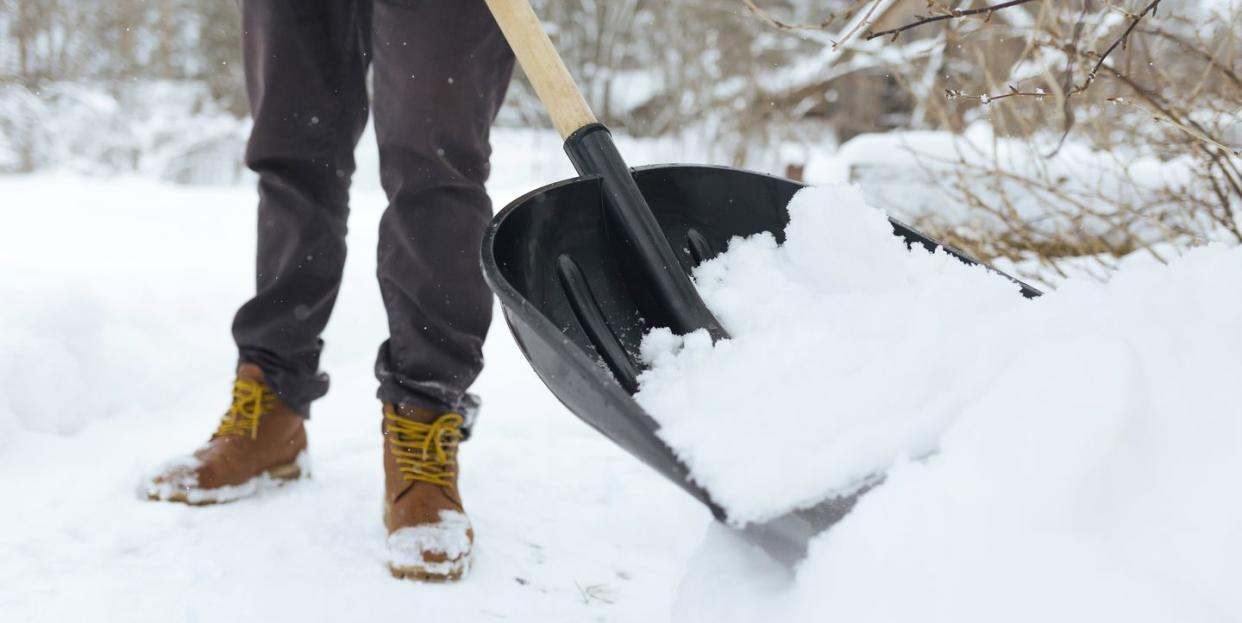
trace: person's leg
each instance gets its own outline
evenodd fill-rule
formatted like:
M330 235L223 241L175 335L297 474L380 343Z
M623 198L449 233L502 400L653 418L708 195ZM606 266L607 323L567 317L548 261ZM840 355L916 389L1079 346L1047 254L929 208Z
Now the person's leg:
M211 438L191 454L166 464L148 479L145 488L148 499L200 504L229 502L309 475L304 419L310 401L326 392L326 378L318 374L319 335L327 320L338 289L345 252L344 240L349 177L353 169L352 151L367 117L364 76L368 59L369 0L246 0L242 6L247 85L255 121L245 162L259 174L258 294L237 312L233 331L240 353L232 403Z
M491 203L483 187L489 172L489 129L501 104L513 70L513 55L482 0L376 0L374 22L374 111L383 185L391 201L380 225L377 274L389 321L390 337L381 347L375 365L383 402L446 410L459 409L466 391L482 369L482 346L492 317L492 296L482 277L478 250L491 212Z
M369 56L370 0L246 0L242 3L246 84L254 122L245 157L246 165L259 174L257 293L238 310L232 327L241 362L259 365L269 385L295 412L307 416L310 402L327 392L328 377L319 371L320 335L328 320L338 292L346 251L345 239L350 177L354 170L353 151L368 116L365 76Z
M492 297L483 280L478 254L492 206L483 186L488 174L489 132L513 70L513 56L482 0L376 0L374 22L374 106L383 184L391 202L381 221L378 254L378 277L389 320L390 337L380 349L376 366L384 408L385 519L390 571L399 577L439 580L459 579L469 568L474 534L457 489L457 449L468 428L465 393L482 368L482 346L491 318Z

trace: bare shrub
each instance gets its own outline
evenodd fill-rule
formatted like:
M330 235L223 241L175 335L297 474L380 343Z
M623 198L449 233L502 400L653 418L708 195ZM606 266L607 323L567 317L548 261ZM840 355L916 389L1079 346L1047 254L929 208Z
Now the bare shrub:
M898 81L911 99L910 126L964 131L984 124L991 132L961 141L951 153L920 153L928 177L966 210L950 215L933 212L905 215L922 227L986 260L1037 261L1039 270L1059 272L1068 259L1089 256L1106 269L1113 259L1141 250L1157 255L1214 240L1242 241L1235 213L1242 207L1242 83L1238 61L1242 44L1232 26L1242 22L1242 7L1236 2L1018 0L991 4L870 0L869 5L887 7L884 25L873 19L851 43L850 67L874 63Z

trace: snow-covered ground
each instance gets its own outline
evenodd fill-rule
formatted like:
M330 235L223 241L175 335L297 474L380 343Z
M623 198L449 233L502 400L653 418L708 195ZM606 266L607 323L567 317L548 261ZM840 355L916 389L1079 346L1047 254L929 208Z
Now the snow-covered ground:
M1166 266L1151 260L1130 262L1108 284L1070 280L1055 292L1027 301L1011 281L895 238L883 213L866 205L862 193L846 185L804 189L790 203L791 220L782 247L766 234L732 242L728 252L696 269L699 290L734 338L713 345L704 332L681 338L658 328L642 344L652 368L640 378L639 402L664 426L660 432L736 521L763 519L855 488L869 476L886 475L839 524L816 538L795 573L772 567L720 529L700 550L679 604L681 621L893 622L1075 621L1205 622L1242 620L1242 500L1236 482L1242 470L1242 418L1238 418L1237 379L1242 378L1242 290L1242 249L1219 245L1195 249Z
M351 220L351 248L342 295L325 337L324 365L334 381L330 394L315 405L309 428L314 477L268 497L207 509L145 502L135 494L142 473L205 440L228 404L234 353L229 331L232 313L252 289L255 196L251 187L185 188L138 179L92 179L67 175L0 178L0 621L346 621L350 620L525 621L655 621L667 619L684 568L710 520L697 503L577 421L540 384L498 319L486 347L488 367L476 386L485 403L475 437L463 447L463 492L478 535L474 573L458 586L427 586L391 578L386 568L381 513L380 415L371 368L386 325L373 273L375 237L383 200L375 182L372 150L364 147ZM498 204L570 172L554 136L511 132L498 138L492 192Z
M1242 251L1198 250L1169 268L1141 264L1108 285L1073 281L1037 303L1022 302L1003 281L938 259L907 261L905 249L876 239L885 229L837 190L838 215L811 220L811 235L785 249L759 240L709 267L701 285L727 324L779 318L792 330L816 317L791 308L784 296L866 320L866 339L838 322L787 351L738 342L727 349L764 353L754 365L806 385L782 406L723 391L719 425L665 431L686 453L710 431L752 436L721 454L758 457L743 477L718 474L740 516L763 517L855 479L834 456L816 456L811 430L791 431L797 403L822 399L853 420L841 434L862 433L875 443L842 460L861 471L896 464L846 520L812 543L808 561L795 571L776 566L711 519L698 504L574 419L537 380L498 319L486 349L488 366L476 387L485 402L476 435L463 449L463 491L477 530L474 574L459 585L430 586L391 579L384 565L379 420L370 366L386 325L373 275L376 227L384 201L375 179L375 157L368 138L360 152L345 284L325 341L324 365L334 384L309 423L314 478L263 498L203 509L141 501L136 487L149 468L204 441L227 405L235 354L229 334L230 317L252 289L255 196L251 187L180 187L138 178L94 178L68 173L0 178L0 621L321 621L430 618L453 621L1018 621L1239 621L1242 608L1233 585L1242 572L1242 504L1235 493L1242 441L1232 393L1242 339L1236 320ZM556 137L541 131L501 131L496 134L492 194L498 206L538 185L571 175ZM729 369L707 367L708 344L678 352L676 339L648 349L676 398L677 364L730 383ZM632 163L708 160L684 144L618 141ZM866 157L825 154L808 173L817 182L839 181ZM730 279L748 274L768 294L756 304ZM900 421L926 403L934 409L913 429ZM821 352L826 345L855 346L864 357ZM895 322L907 340L897 349L883 329ZM889 415L891 426L872 427L867 413ZM801 366L784 358L825 356ZM783 256L780 271L764 263ZM711 462L697 465L707 481Z

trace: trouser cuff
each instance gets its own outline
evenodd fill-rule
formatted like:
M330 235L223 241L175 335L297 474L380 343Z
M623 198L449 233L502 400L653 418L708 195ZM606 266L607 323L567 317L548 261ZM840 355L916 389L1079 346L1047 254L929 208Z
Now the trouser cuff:
M263 371L265 382L284 404L301 417L310 418L310 403L326 394L329 386L329 378L327 374L312 368L312 371L300 370L289 366L273 355L264 351L252 349L241 349L239 356L239 363L248 363L256 365Z

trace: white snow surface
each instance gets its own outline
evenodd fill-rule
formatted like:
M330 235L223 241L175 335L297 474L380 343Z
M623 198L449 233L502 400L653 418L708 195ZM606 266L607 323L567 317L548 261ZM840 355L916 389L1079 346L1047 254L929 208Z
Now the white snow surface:
M254 188L177 187L134 178L104 179L64 173L0 179L0 621L340 621L344 620L555 621L1235 621L1242 620L1242 505L1235 480L1242 469L1242 426L1235 400L1242 340L1239 251L1205 247L1167 266L1131 260L1108 286L1071 280L1045 298L1027 303L1004 281L941 256L905 251L847 186L808 192L795 205L789 245L752 239L699 272L699 284L736 338L711 349L700 339L657 335L647 348L658 369L645 379L648 400L664 378L664 432L685 456L700 453L695 472L743 516L762 517L851 485L876 468L887 476L841 524L813 541L809 558L795 571L782 569L718 524L687 496L573 418L537 380L498 317L486 347L488 365L476 386L485 403L473 437L462 449L462 488L476 535L473 572L459 585L426 585L390 578L382 508L381 442L371 365L386 326L373 274L375 235L381 206L372 149L362 149L351 215L351 253L322 363L334 382L309 424L314 477L234 504L197 508L143 501L135 490L152 468L206 440L227 404L235 356L228 324L253 287ZM490 189L498 205L545 182L572 175L554 135L499 130ZM623 140L622 151L635 163L703 158ZM689 409L678 382L706 387ZM697 357L703 378L672 379ZM821 167L835 180L849 167L844 158ZM779 344L780 324L803 329Z
M359 151L361 168L353 194L349 256L342 292L326 334L323 366L333 377L329 395L315 404L308 428L314 475L252 499L201 508L145 501L137 490L150 470L206 441L227 408L236 356L229 331L233 313L253 290L256 192L252 187L181 187L135 178L102 179L68 174L0 177L0 622L81 620L139 622L278 621L655 621L667 619L681 575L710 517L699 504L577 420L543 386L513 343L498 313L485 349L487 368L475 386L484 403L473 437L461 449L463 497L476 535L471 573L457 585L427 585L391 578L382 513L381 414L371 367L387 327L374 275L375 239L384 199L375 177L373 144ZM492 192L498 208L521 193L573 174L553 133L496 132Z
M1242 425L1235 388L1242 375L1242 290L1228 286L1242 279L1242 250L1212 246L1195 250L1169 265L1132 262L1107 285L1071 281L1037 301L1024 300L1005 279L918 248L908 251L854 187L832 186L801 191L791 203L788 241L780 247L766 234L739 241L696 273L699 288L734 338L712 346L702 335L680 339L656 330L645 343L644 355L654 366L642 379L641 403L663 424L661 434L686 460L697 478L741 521L764 518L849 488L870 474L887 475L841 523L812 541L809 556L794 572L778 568L725 529L713 529L690 566L676 611L683 621L1242 621L1242 499L1236 481L1242 470Z

